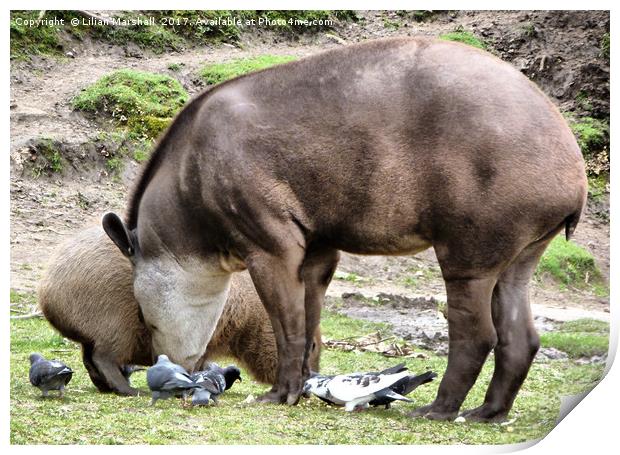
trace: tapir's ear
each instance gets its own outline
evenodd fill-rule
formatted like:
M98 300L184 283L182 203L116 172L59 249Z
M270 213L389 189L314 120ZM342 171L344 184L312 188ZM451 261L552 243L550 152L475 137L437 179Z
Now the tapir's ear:
M133 237L126 227L122 220L114 213L108 212L103 216L102 221L103 229L120 250L126 257L131 258L136 252L136 246Z

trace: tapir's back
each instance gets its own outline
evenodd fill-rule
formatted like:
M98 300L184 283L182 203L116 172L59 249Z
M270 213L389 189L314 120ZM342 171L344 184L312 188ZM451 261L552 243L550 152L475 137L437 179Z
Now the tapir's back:
M560 114L543 93L513 67L487 53L465 45L425 39L388 39L341 48L225 83L208 96L191 129L202 149L205 191L236 202L267 204L273 203L293 213L306 228L341 249L363 253L414 252L440 236L431 218L474 220L473 225L496 224L496 220L521 212L532 229L525 234L535 236L582 206L585 196L584 163L574 138Z

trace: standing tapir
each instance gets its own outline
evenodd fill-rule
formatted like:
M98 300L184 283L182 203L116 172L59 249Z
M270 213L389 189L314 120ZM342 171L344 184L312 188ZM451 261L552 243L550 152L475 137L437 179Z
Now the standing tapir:
M434 419L454 419L490 351L495 348L495 371L483 404L465 415L472 420L498 420L507 416L539 345L528 302L528 282L548 242L562 230L568 238L575 228L586 201L587 185L583 159L572 133L558 111L537 87L510 65L482 51L460 44L421 38L397 38L347 46L227 81L201 93L187 104L161 138L131 196L125 221L110 212L102 220L106 232L134 265L134 290L147 323L154 327L153 347L192 370L203 352L224 305L232 272L247 268L271 319L280 356L276 383L262 400L295 404L308 371L307 358L325 294L341 250L358 254L410 255L433 246L442 271L448 297L449 347L448 366L434 401L412 413ZM186 333L201 333L204 337L187 339Z

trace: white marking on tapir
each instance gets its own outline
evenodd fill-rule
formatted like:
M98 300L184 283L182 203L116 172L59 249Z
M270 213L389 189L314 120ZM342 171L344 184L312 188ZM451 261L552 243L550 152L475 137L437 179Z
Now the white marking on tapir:
M145 258L137 263L134 274L134 294L139 303L146 323L152 330L152 344L155 355L166 354L172 361L181 365L189 371L193 371L198 361L203 355L210 340L223 310L229 293L231 273L223 269L217 256L210 260L199 259L194 257L184 258L179 261L168 255L162 255L156 258Z
M519 316L519 307L514 305L511 311L511 322L516 322Z

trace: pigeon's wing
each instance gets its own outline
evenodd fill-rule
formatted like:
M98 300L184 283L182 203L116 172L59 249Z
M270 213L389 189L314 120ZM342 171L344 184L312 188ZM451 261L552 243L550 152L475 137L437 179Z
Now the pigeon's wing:
M210 362L207 364L207 368L203 371L207 372L211 371L216 373L223 374L224 374L224 369L214 362Z
M220 389L219 384L212 378L208 376L202 375L200 377L196 382L199 387L206 390L211 394L220 394L223 389Z
M170 370L183 374L188 375L188 374L187 370L180 365L174 363L169 360L170 359L159 358L156 364L152 367L150 368L159 367L163 367L169 370Z
M59 376L66 376L70 380L73 371L68 367L62 363L57 361L40 361L33 364L29 372L29 378L32 385L37 386L44 384Z
M147 384L151 390L162 391L172 391L182 389L196 388L196 384L187 373L178 372L165 366L157 366L157 365L147 370Z
M384 370L376 374L381 374L386 375L400 373L400 372L408 370L408 369L405 365L405 363L401 363L395 366Z
M381 390L388 388L396 382L408 375L407 370L393 375L369 375L351 378L349 375L339 375L333 378L327 386L329 393L336 399L346 402L352 401L366 396L370 396Z
M188 375L177 372L174 372L161 386L160 390L167 391L172 391L182 389L189 389L197 387L196 383L193 381L191 379Z
M340 405L343 403L339 402L336 402L329 399L329 398L318 395L315 394L315 396L324 402L325 402L331 405Z

